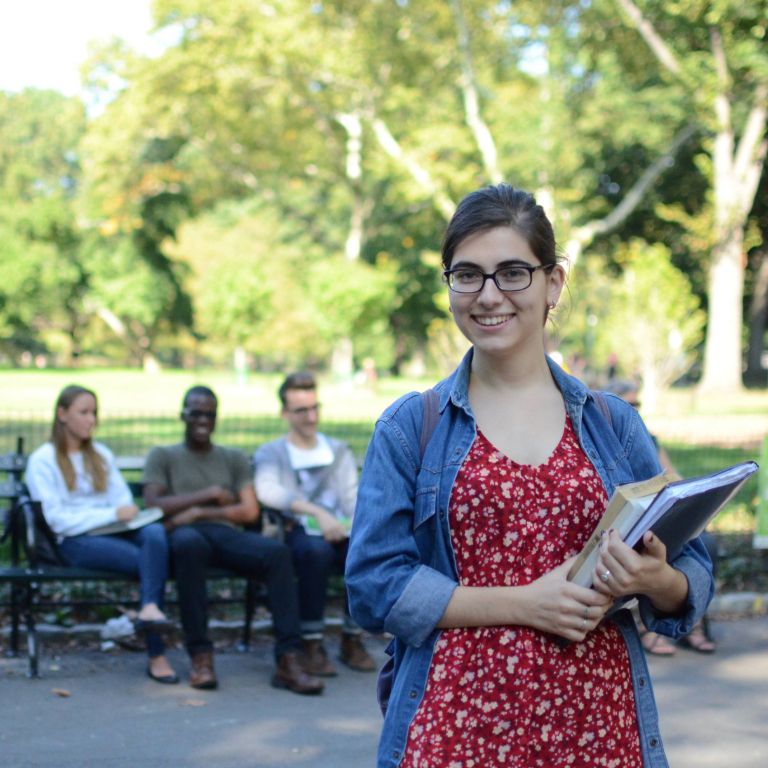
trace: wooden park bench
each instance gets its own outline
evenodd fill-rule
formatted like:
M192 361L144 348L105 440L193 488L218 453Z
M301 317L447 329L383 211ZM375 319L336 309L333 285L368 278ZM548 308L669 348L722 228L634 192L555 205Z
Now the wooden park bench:
M48 597L48 589L62 583L91 583L138 582L137 578L122 573L65 566L55 560L56 540L46 523L39 502L32 501L22 480L26 459L19 445L16 452L0 457L0 510L4 505L4 527L0 541L9 541L10 565L0 565L0 581L10 585L10 599L0 604L9 611L11 621L8 655L17 656L19 652L20 629L23 618L26 633L29 677L39 677L39 648L35 617L41 609L66 605L115 605L124 603L114 591L100 599L62 599ZM266 602L265 586L256 579L248 578L224 568L210 568L207 574L208 580L246 580L243 598L210 597L210 602L243 602L244 615L240 649L247 650L250 646L252 622L257 604ZM141 472L144 461L142 457L125 457L117 460L118 466L124 472ZM137 498L141 495L141 484L135 481L128 483ZM272 520L281 536L282 520L277 516Z

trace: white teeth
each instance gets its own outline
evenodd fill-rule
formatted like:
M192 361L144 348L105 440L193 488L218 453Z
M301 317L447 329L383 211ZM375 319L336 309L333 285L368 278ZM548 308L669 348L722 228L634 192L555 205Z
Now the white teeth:
M484 317L475 317L475 320L480 324L484 326L495 326L501 324L507 320L509 316L505 314L504 316Z

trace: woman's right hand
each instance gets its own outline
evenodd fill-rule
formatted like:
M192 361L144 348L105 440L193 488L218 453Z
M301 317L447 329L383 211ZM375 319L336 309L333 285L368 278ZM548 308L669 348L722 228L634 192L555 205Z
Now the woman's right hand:
M612 598L591 589L585 588L567 581L567 575L575 559L574 556L553 570L523 588L526 619L522 622L537 629L560 636L572 641L580 642L598 625L613 602Z
M132 504L130 505L125 505L118 507L116 512L118 521L125 522L129 521L136 517L139 511L138 506Z

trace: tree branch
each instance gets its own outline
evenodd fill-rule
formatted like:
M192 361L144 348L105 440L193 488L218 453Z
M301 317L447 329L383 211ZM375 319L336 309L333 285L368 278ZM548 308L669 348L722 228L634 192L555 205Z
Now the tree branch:
M651 23L644 17L639 9L632 0L616 0L630 18L651 50L664 67L677 77L681 74L681 68L673 52L659 35Z
M360 258L363 244L364 223L371 206L366 207L363 200L362 187L362 121L359 113L337 113L335 118L347 133L346 152L346 174L352 193L352 210L350 216L350 223L345 245L345 255L348 261L355 261Z
M747 216L753 204L756 191L762 172L768 150L768 136L766 136L766 126L768 122L768 84L762 82L755 90L754 103L749 115L743 132L738 144L734 165L736 177L741 180L740 190L744 193L740 196L741 208L744 216Z
M430 195L437 208L446 220L450 220L455 208L455 203L440 187L431 176L427 170L405 152L390 131L387 125L381 118L375 117L369 119L375 136L386 153L404 167L421 188Z
M477 89L470 48L468 30L459 0L451 0L451 5L456 25L461 68L461 74L459 82L463 97L466 122L474 137L481 155L484 168L488 178L495 184L502 182L502 175L498 165L498 157L494 139L488 126L481 116Z
M662 174L666 170L673 165L675 156L681 148L696 132L697 128L692 125L688 125L677 134L667 151L653 162L636 181L618 205L603 219L595 220L576 229L572 235L571 239L576 248L575 253L570 255L573 260L577 258L582 248L597 236L614 230L631 214L640 203L648 190Z

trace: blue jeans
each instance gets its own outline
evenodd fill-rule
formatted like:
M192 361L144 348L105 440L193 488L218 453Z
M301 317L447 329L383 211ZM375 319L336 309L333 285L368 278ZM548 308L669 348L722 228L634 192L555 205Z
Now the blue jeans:
M180 526L169 534L186 648L190 656L214 648L207 634L208 618L206 580L207 567L224 567L243 575L260 579L266 586L275 635L275 657L280 658L284 653L299 651L301 644L295 577L288 548L284 544L251 531L247 531L223 523L203 522Z
M164 599L165 584L168 574L168 545L164 527L158 523L153 523L132 532L118 535L98 536L83 535L65 538L58 546L66 564L77 567L114 571L140 577L140 606L155 602L162 610ZM147 634L147 648L150 658L164 654L164 643L159 635Z
M331 574L343 574L346 561L349 539L332 543L327 541L320 535L312 535L307 533L303 526L296 524L286 534L286 543L292 551L294 567L298 578L301 630L303 635L322 633L324 629L324 615L326 606L328 582ZM356 634L361 630L350 618L345 589L344 622L343 631Z

